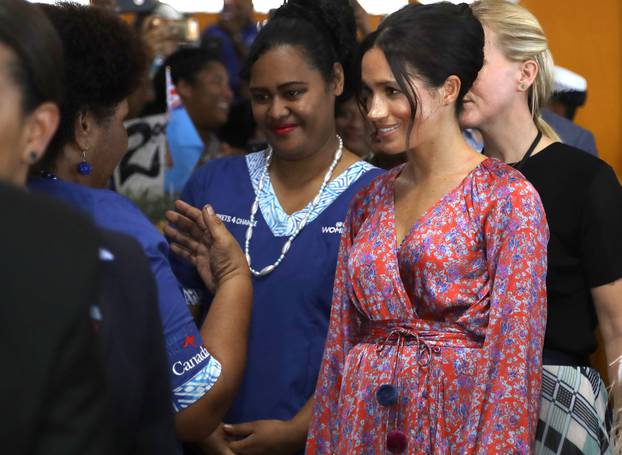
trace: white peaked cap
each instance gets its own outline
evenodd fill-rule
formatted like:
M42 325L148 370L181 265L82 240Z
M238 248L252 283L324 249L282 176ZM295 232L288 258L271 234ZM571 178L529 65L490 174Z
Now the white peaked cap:
M167 2L158 1L152 13L153 14L164 19L173 20L180 20L184 18L184 15L172 6ZM169 3L174 3L173 1Z
M554 92L565 92L572 91L585 92L587 89L587 82L585 78L565 68L559 66L555 66L554 71Z

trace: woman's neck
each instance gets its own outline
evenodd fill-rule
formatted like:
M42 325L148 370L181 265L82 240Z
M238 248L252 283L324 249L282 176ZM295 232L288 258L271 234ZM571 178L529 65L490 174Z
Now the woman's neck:
M402 174L416 182L422 182L446 175L462 172L474 162L479 159L478 154L467 145L456 122L452 122L443 128L428 140L423 142L417 147L407 151L408 161Z
M323 178L334 159L338 146L336 135L332 135L320 146L318 151L298 159L287 159L280 156L278 152L274 151L270 171L270 175L273 180L277 180L283 185L291 189L303 187L318 178ZM334 176L338 175L335 171Z
M204 145L204 149L206 150L210 147L210 143L213 139L213 130L209 129L201 129L197 127L196 130Z
M538 134L538 130L530 112L527 106L509 109L497 115L488 124L478 127L481 133L484 141L486 155L497 158L507 163L515 163L521 160ZM550 143L548 139L543 137L533 154L536 153Z

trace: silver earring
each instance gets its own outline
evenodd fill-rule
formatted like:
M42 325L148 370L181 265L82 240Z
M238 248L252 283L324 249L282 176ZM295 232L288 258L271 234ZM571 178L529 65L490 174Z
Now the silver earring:
M31 163L35 163L38 161L39 157L39 156L38 152L32 151L29 154L29 159Z

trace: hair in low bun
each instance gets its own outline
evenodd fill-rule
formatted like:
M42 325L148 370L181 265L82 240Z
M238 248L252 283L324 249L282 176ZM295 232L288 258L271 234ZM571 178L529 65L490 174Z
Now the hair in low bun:
M484 32L481 24L466 4L456 5L446 2L441 3L426 5L411 4L392 14L384 20L376 31L366 37L361 46L360 55L357 61L357 74L360 74L362 56L370 49L377 48L383 52L398 85L407 98L411 108L410 130L413 127L418 105L417 95L410 79L415 75L424 80L430 87L441 87L449 77L455 75L460 79L461 85L456 104L456 114L460 110L464 96L472 86L483 64L484 52Z

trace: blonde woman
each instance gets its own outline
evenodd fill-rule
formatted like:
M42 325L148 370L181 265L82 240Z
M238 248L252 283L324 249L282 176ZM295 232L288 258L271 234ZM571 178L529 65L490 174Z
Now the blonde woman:
M582 151L559 142L559 138L540 117L540 109L551 92L553 63L545 35L536 18L523 7L501 0L480 0L471 5L475 15L483 23L485 34L485 63L465 101L460 120L463 127L479 129L485 142L484 154L514 164L538 190L545 209L550 229L547 282L548 319L544 345L542 397L535 453L611 453L611 442L608 437L607 410L607 390L597 372L589 366L589 355L598 347L593 332L598 322L603 335L607 358L612 365L611 378L617 375L615 361L622 353L622 201L622 191L614 172L606 163Z

